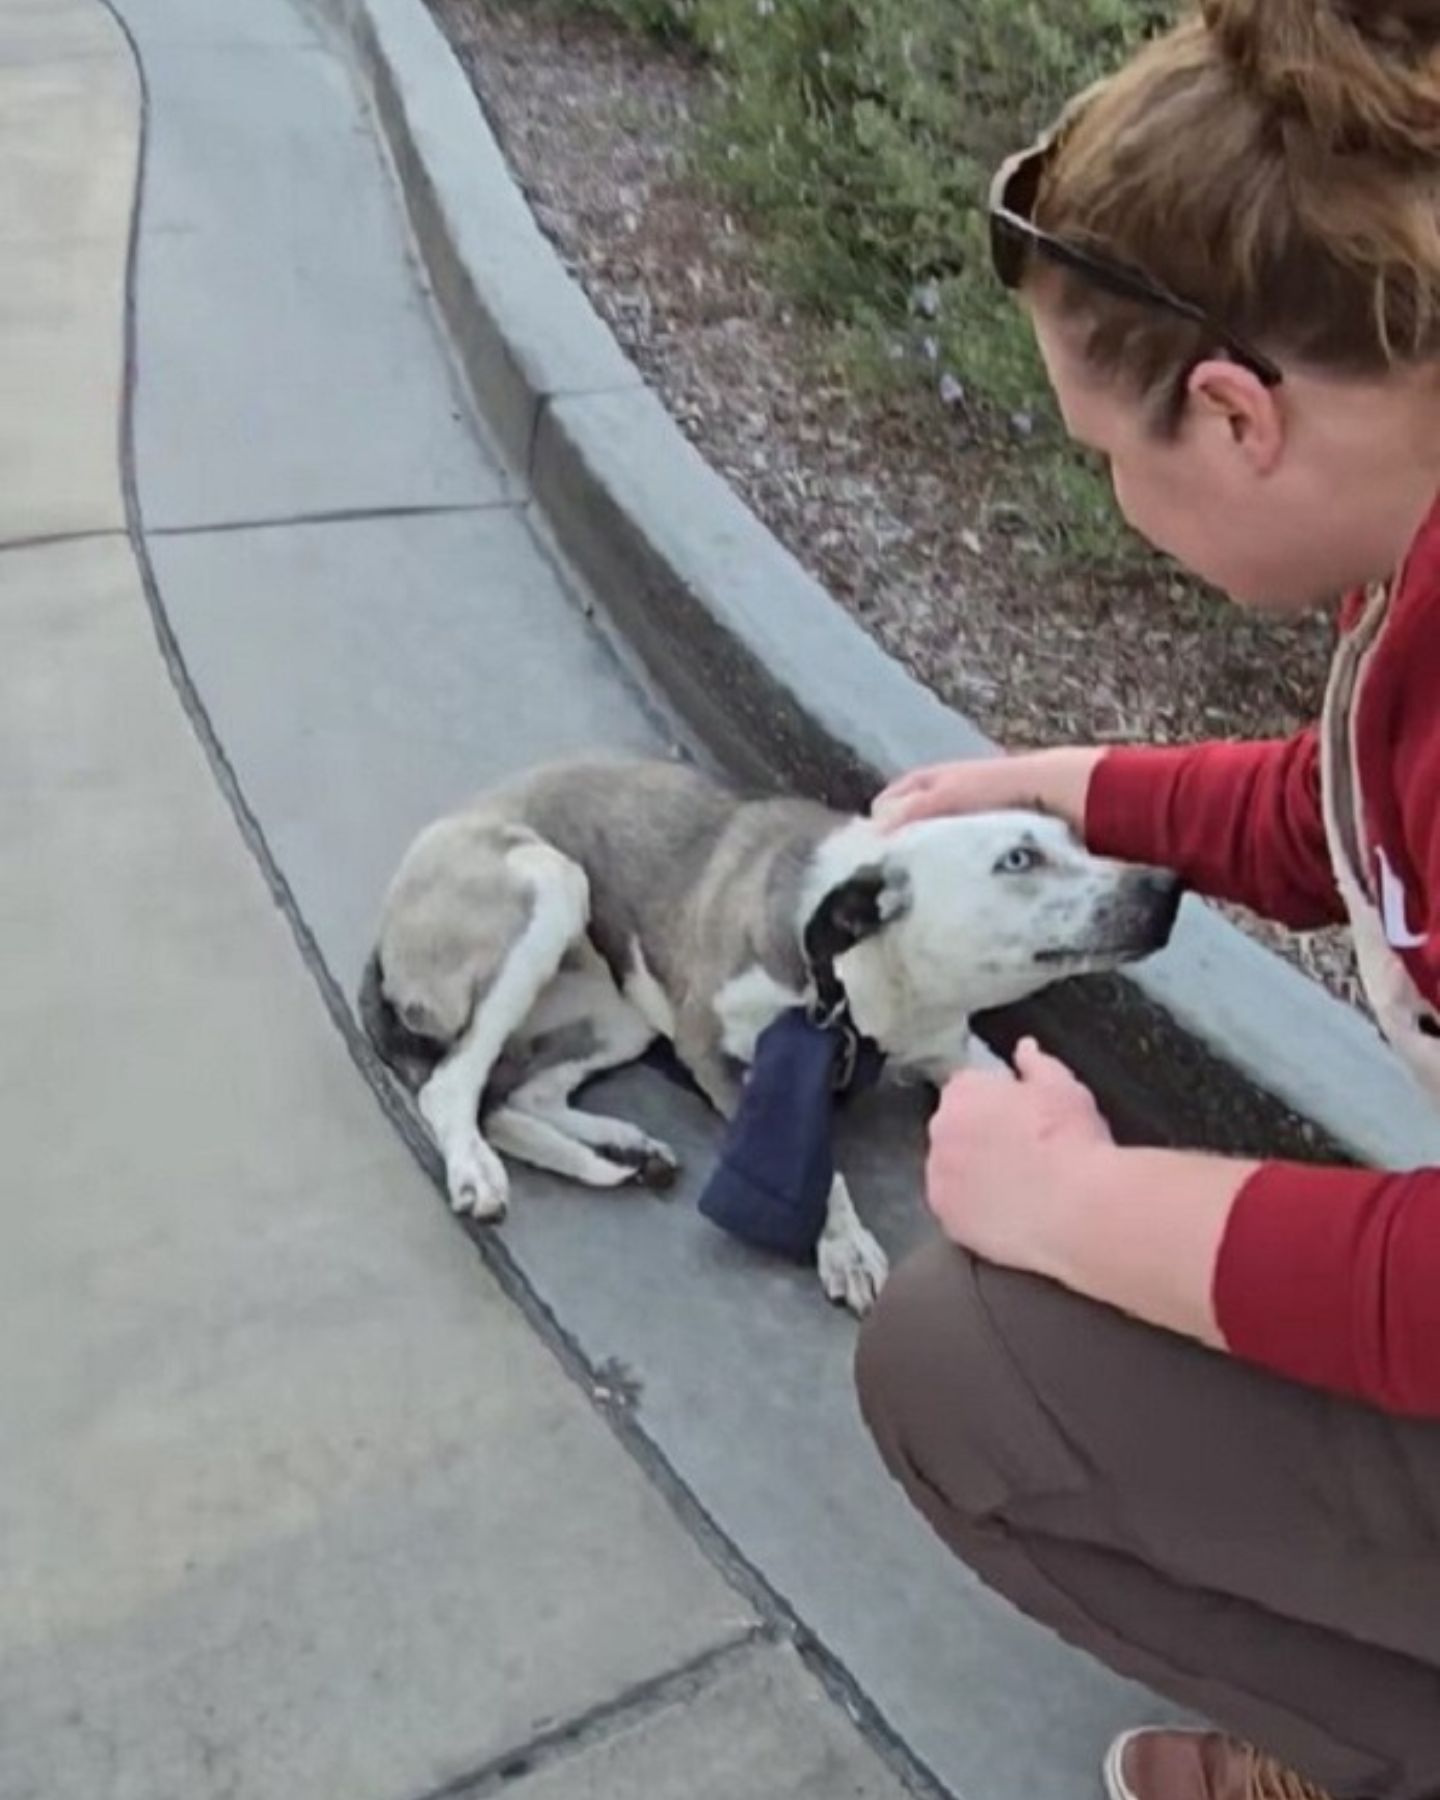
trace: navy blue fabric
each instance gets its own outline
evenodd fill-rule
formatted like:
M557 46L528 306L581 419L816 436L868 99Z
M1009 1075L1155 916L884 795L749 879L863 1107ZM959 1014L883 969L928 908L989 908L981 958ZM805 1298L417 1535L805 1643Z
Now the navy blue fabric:
M874 1045L856 1038L848 1026L817 1024L804 1009L782 1013L760 1036L736 1114L727 1129L716 1166L699 1199L700 1212L716 1225L753 1246L805 1262L812 1260L824 1223L834 1173L833 1130L835 1107L845 1094L876 1080L883 1060Z

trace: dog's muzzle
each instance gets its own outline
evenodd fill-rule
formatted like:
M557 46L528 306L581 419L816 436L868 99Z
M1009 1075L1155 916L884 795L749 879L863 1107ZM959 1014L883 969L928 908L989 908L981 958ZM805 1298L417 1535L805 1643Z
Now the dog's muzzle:
M1112 956L1119 960L1136 960L1158 952L1168 944L1174 930L1185 889L1179 877L1167 870L1144 868L1127 875L1110 906L1104 908L1097 924L1098 953Z
M1185 891L1183 881L1170 871L1146 868L1128 872L1111 896L1096 912L1091 929L1081 943L1038 950L1035 959L1038 964L1053 966L1058 974L1085 964L1096 968L1141 960L1163 949L1171 939Z

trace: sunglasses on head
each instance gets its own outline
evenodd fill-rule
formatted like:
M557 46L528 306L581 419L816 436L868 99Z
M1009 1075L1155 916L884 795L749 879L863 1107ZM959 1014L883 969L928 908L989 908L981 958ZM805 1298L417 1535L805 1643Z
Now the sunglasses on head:
M1044 173L1056 148L1080 108L1073 104L1038 142L1004 161L991 183L988 212L992 261L1001 284L1013 292L1022 285L1031 255L1074 274L1092 286L1121 299L1160 309L1202 328L1232 361L1253 374L1269 388L1282 383L1284 374L1272 359L1239 339L1202 308L1182 298L1138 270L1046 232L1034 223L1033 215Z

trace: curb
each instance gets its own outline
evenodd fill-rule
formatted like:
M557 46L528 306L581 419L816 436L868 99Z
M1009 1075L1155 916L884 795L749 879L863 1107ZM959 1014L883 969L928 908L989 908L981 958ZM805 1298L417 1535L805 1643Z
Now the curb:
M463 71L422 0L311 0L337 32L370 100L392 159L420 257L473 400L509 460L527 476L538 523L684 729L739 780L766 788L788 786L845 807L863 807L881 781L907 768L945 758L998 754L997 747L884 654L752 514L685 437L600 320L535 223ZM1001 1049L1032 1028L1095 1086L1122 1134L1310 1156L1332 1150L1386 1167L1440 1161L1440 1122L1368 1021L1203 906L1189 905L1168 952L1131 976L1074 984L986 1022L986 1035Z

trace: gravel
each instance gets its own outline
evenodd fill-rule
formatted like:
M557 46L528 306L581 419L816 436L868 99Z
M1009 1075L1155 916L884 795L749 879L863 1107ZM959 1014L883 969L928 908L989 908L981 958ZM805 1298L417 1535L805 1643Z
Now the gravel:
M1025 493L970 428L963 387L937 380L935 392L859 393L838 372L831 339L787 307L770 282L755 238L688 166L684 147L709 90L703 69L596 19L486 0L430 0L475 87L543 231L681 427L759 516L882 645L930 687L1009 747L1084 741L1155 741L1284 734L1317 712L1332 633L1327 620L1275 626L1156 573L1121 581L1065 571L1040 547ZM1300 939L1238 914L1237 921L1351 1002L1359 990L1346 934L1331 932Z

